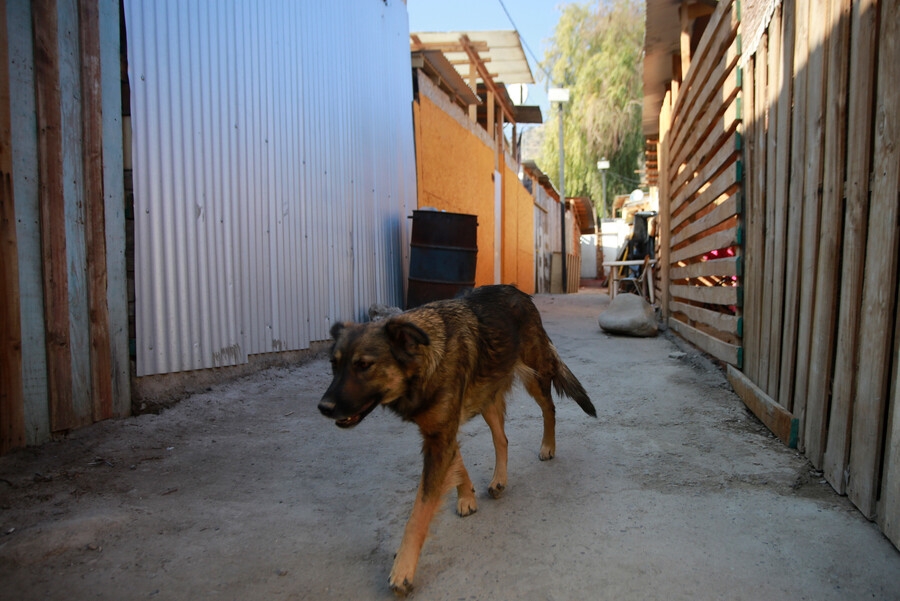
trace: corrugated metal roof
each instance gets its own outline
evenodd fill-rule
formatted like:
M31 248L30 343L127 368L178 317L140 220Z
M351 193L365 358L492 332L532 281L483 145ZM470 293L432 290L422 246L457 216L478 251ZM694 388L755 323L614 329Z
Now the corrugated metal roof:
M535 81L523 49L518 33L512 30L508 31L494 31L444 32L415 32L410 34L412 50L434 49L442 52L466 82L470 82L470 73L469 69L470 59L462 44L461 39L466 36L488 69L491 77L495 82L509 84L533 84ZM481 82L482 78L478 77L475 82Z

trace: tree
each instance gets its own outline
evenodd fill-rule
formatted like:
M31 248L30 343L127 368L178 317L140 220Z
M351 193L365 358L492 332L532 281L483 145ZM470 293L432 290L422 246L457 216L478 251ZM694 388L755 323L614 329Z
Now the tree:
M604 156L611 162L607 174L607 206L600 210L601 215L611 215L611 198L618 193L627 193L637 187L639 179L635 172L643 165L642 104L643 92L642 73L644 30L645 23L643 2L636 0L599 0L595 3L571 4L564 7L549 48L541 65L545 73L549 73L554 86L570 89L570 100L564 107L565 181L565 196L588 196L599 206L603 193L602 176L595 165ZM558 136L549 134L558 128L558 110L554 104L543 138L539 167L554 181L559 182Z

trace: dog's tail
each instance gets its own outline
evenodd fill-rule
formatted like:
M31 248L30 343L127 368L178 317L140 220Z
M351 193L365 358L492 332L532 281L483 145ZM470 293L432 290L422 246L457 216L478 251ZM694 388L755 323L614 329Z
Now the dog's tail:
M553 378L552 383L558 395L564 395L573 399L582 409L587 414L593 417L597 417L596 410L583 386L562 360L558 358L558 367L557 372Z

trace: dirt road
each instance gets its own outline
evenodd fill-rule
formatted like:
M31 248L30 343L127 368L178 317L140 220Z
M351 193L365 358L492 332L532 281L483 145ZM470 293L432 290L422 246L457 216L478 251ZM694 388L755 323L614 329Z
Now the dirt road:
M672 337L633 339L606 336L595 320L610 300L598 290L586 290L574 295L535 297L560 354L592 395L600 419L591 419L567 398L558 402L557 457L549 462L538 461L541 425L538 407L519 389L509 403L509 488L499 501L487 496L493 458L488 427L478 418L465 426L460 438L463 456L478 491L479 512L459 519L449 496L424 548L413 598L422 600L777 599L900 599L900 553L843 498L836 495L800 455L782 446L744 408L716 367ZM330 378L326 360L316 359L291 368L275 368L198 393L160 414L98 424L72 433L66 440L0 457L0 595L9 600L165 599L182 600L392 599L386 581L415 493L421 462L417 431L386 411L376 411L354 430L344 432L317 414L316 405Z

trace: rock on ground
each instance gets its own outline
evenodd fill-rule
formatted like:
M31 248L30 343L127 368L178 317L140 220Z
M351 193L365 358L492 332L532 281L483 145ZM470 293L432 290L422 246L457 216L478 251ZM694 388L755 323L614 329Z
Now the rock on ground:
M598 323L603 330L610 333L641 337L651 337L657 335L658 329L656 315L652 306L643 297L630 293L619 293L610 303L608 307L598 318Z

